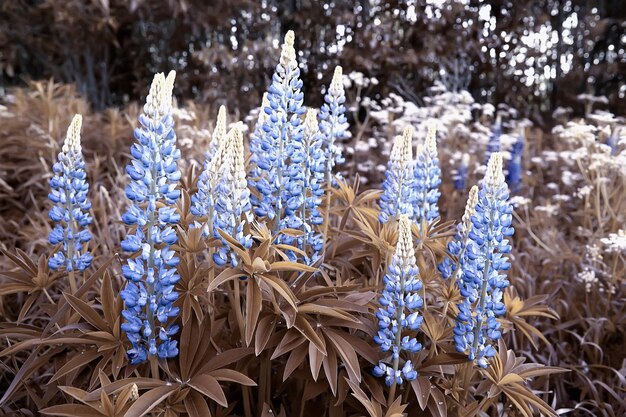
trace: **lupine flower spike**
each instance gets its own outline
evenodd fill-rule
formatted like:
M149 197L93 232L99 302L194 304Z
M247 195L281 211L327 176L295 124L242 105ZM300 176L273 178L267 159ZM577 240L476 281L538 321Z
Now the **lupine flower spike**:
M53 166L54 175L50 181L50 189L49 198L54 205L49 212L49 217L56 224L49 235L49 242L53 245L61 244L61 248L51 256L48 262L49 267L54 270L64 267L68 272L75 271L84 271L91 264L92 256L86 249L86 243L90 241L91 235L87 227L92 221L89 211L91 205L87 197L89 186L86 180L85 165L82 154L80 135L82 120L82 115L75 115L68 129L65 141L61 151L58 155L58 161Z
M472 223L471 219L475 212L475 208L478 197L478 186L474 185L470 190L464 213L462 217L462 221L457 225L457 232L452 241L448 242L448 250L449 254L455 257L457 261L453 262L450 258L446 257L438 267L444 279L453 278L455 281L459 276L460 270L459 266L461 261L466 255L467 246Z
M453 177L454 185L455 189L463 192L466 188L467 176L468 174L470 157L468 153L463 153L460 163Z
M215 222L216 237L218 237L217 230L220 229L237 240L246 249L250 248L252 244L251 236L245 232L245 226L253 220L250 198L250 192L247 186L242 126L238 123L227 135L221 162L223 169L219 170L219 180L216 187ZM216 264L221 266L230 261L231 265L235 266L239 263L236 255L224 241L223 244L213 255L213 259Z
M481 184L474 214L471 218L472 226L468 236L466 254L460 258L461 275L458 282L463 300L460 304L454 335L457 350L466 354L481 367L487 367L489 359L497 354L494 344L501 336L500 327L497 317L504 315L506 311L503 301L503 291L509 284L504 273L511 267L506 255L511 249L507 239L515 233L511 226L512 216L512 207L508 201L509 193L502 170L502 157L500 153L494 153L489 162L484 180Z
M211 137L211 141L209 145L209 155L206 155L209 159L213 157L219 148L221 144L226 138L227 133L226 118L226 109L223 104L219 109L215 127L213 133Z
M341 150L337 143L349 136L347 119L345 115L346 110L344 104L346 99L343 82L342 70L342 66L337 66L334 71L333 77L329 87L324 97L324 103L320 109L319 118L319 129L323 136L323 148L326 160L326 184L330 184L332 180L333 170L336 164L344 162Z
M511 151L511 159L508 164L507 181L510 187L512 192L515 193L518 191L522 181L522 158L524 150L524 138L520 135L517 140L513 145Z
M126 188L126 195L133 203L121 219L133 228L121 245L126 252L137 253L135 257L130 258L122 268L123 275L128 281L121 294L125 307L122 313L125 321L122 325L133 347L127 351L131 364L144 362L148 357L170 358L178 355L177 342L170 339L178 330L178 325L167 325L171 318L178 315L179 309L172 305L178 296L174 289L180 277L175 273L179 260L169 246L177 242L177 235L171 225L178 223L179 217L174 206L181 192L176 188L180 178L177 162L181 153L176 147L176 138L172 113L172 91L175 74L172 70L166 78L162 73L155 75L142 113L139 117L140 126L134 132L137 142L131 146L132 159L126 170L132 181Z
M436 141L436 128L434 124L429 126L427 136L423 146L418 147L417 158L414 170L414 179L413 219L420 226L423 220L429 223L439 216L438 203L440 192L438 188L441 182L441 172L437 150Z
M192 227L203 227L203 237L218 237L217 231L214 226L215 222L215 217L216 189L221 178L220 171L223 166L223 159L225 150L226 134L226 109L222 105L219 110L215 129L214 129L208 151L205 158L203 172L199 175L197 186L198 190L192 197L191 213L196 217Z
M249 147L250 153L250 161L249 165L250 169L249 174L249 184L252 188L259 176L259 170L258 166L259 156L261 153L261 145L264 135L263 127L269 116L264 109L270 106L267 92L265 92L262 98L262 102L255 127L250 137L250 143ZM254 196L252 197L254 207L258 206Z
M303 236L296 238L281 235L281 242L297 246L306 253L305 263L313 263L319 258L323 243L322 237L314 228L323 223L323 217L319 209L324 191L325 160L324 153L321 147L323 140L318 128L316 111L311 109L306 114L301 142L294 142L290 156L291 164L285 182L285 189L287 193L287 203L285 207L285 216L281 221L281 228L291 228L300 229L304 232ZM290 256L295 257L295 253L289 253Z
M412 148L412 144L413 128L409 126L405 128L402 136L399 136L395 139L385 174L385 179L383 183L383 193L380 198L380 208L379 221L384 224L391 219L396 219L403 214L412 217L413 211L414 187Z
M300 71L297 64L294 46L294 33L290 31L286 34L279 63L276 67L268 93L269 106L263 109L268 116L263 125L263 135L257 162L259 178L256 183L256 187L259 193L259 201L255 201L255 213L259 216L266 217L271 220L277 218L274 222L274 232L278 231L281 219L288 204L289 195L285 188L285 181L289 174L290 165L288 160L294 152L294 144L302 141L302 127L300 123L300 116L304 113L303 100L304 96L301 90L303 84L300 78Z
M400 215L398 225L398 240L394 254L384 279L385 288L379 301L381 305L376 315L378 319L379 330L374 340L381 348L382 352L391 352L391 357L389 361L381 361L373 370L374 375L380 377L384 376L386 384L390 386L414 379L418 376L410 359L400 365L400 353L404 351L410 353L416 353L423 347L415 338L408 335L419 329L423 320L418 311L423 305L423 301L419 295L422 285L419 279L419 270L416 264L410 218L405 215Z
M501 117L502 116L498 115L491 134L488 141L485 154L485 164L487 164L490 159L491 155L496 152L500 152L501 148L501 138L502 130Z

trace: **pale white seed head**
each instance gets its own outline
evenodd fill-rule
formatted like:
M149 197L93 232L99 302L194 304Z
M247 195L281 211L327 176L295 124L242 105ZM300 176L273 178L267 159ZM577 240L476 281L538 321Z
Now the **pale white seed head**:
M412 144L413 128L409 126L405 128L402 136L396 137L392 150L390 157L392 163L397 164L401 166L405 166L411 163L413 158L412 153Z
M411 221L407 215L401 215L398 220L398 241L396 247L396 256L402 259L404 264L415 264L415 257L412 231L411 229L412 225Z
M334 96L340 96L344 94L344 90L342 70L342 66L336 66L334 72L332 80L329 89L330 94Z
M501 153L497 152L491 155L488 163L487 170L485 175L485 179L486 183L493 187L496 187L504 183L505 179L502 169L503 162Z
M158 73L154 76L146 102L145 110L147 114L161 118L168 112L172 105L172 94L175 76L176 75L175 71L170 71L166 79L163 73Z
M66 153L70 152L77 153L81 151L81 137L82 117L80 114L76 114L73 118L68 128L62 151Z
M436 135L437 131L436 126L434 123L429 124L427 134L424 145L424 150L432 154L437 154Z
M130 399L131 401L135 401L139 398L139 394L138 387L135 383L133 383L130 389Z
M468 233L471 227L471 217L475 214L476 210L476 206L478 199L478 186L474 185L471 188L469 192L468 200L467 200L464 213L462 217L461 230L463 234Z
M296 54L294 46L295 36L293 31L289 30L285 36L281 51L280 64L285 68L289 67L293 70L297 67Z
M263 93L261 108L259 112L259 113L257 121L257 126L261 127L269 117L265 111L264 109L270 105L267 91Z
M211 139L216 149L220 147L220 143L224 141L227 134L226 117L226 109L224 105L219 107L216 123Z
M305 117L304 126L304 133L307 138L313 137L317 133L319 129L317 121L317 113L318 113L317 109L308 109Z

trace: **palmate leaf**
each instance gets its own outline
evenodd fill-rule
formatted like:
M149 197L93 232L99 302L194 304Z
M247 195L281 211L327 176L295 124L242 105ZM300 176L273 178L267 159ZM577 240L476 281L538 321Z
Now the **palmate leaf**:
M529 379L539 376L550 375L555 373L568 372L568 370L556 367L551 367L538 364L525 364L525 358L515 356L513 350L507 350L504 340L500 339L498 346L498 353L491 362L489 367L480 372L488 379L479 384L476 392L480 393L487 392L489 397L494 397L502 393L524 417L533 417L535 409L547 416L557 416L551 407L529 389L526 383Z

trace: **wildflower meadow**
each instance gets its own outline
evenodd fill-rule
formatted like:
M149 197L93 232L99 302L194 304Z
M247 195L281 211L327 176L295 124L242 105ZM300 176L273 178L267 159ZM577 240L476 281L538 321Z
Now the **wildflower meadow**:
M265 85L249 112L234 105L196 102L177 97L177 80L186 70L163 64L124 105L99 110L72 84L30 80L24 85L10 87L0 100L0 416L140 417L145 416L342 417L625 416L626 404L626 118L588 105L579 117L560 107L549 130L510 105L495 106L441 80L433 83L418 100L392 92L368 94L381 81L346 65L325 65L322 88L310 89L303 70L308 51L299 49L298 29L282 33L272 71L260 75Z

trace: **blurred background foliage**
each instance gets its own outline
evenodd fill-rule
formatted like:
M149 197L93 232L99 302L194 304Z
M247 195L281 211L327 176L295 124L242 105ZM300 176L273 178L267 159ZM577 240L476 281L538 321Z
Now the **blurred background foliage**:
M96 110L125 103L142 94L144 82L156 71L178 70L176 97L247 111L260 103L259 92L264 90L279 53L279 40L289 28L296 32L306 91L316 90L328 83L335 65L340 64L348 71L359 71L380 81L365 93L375 98L393 92L417 103L434 81L440 81L451 91L468 90L478 102L511 105L537 123L550 123L550 116L557 107L570 107L579 115L595 104L616 114L626 113L626 3L622 0L483 0L349 0L318 1L308 0L210 0L13 0L0 3L0 87L20 85L28 80L52 78L57 82L74 83ZM308 100L321 100L320 95L308 94Z

